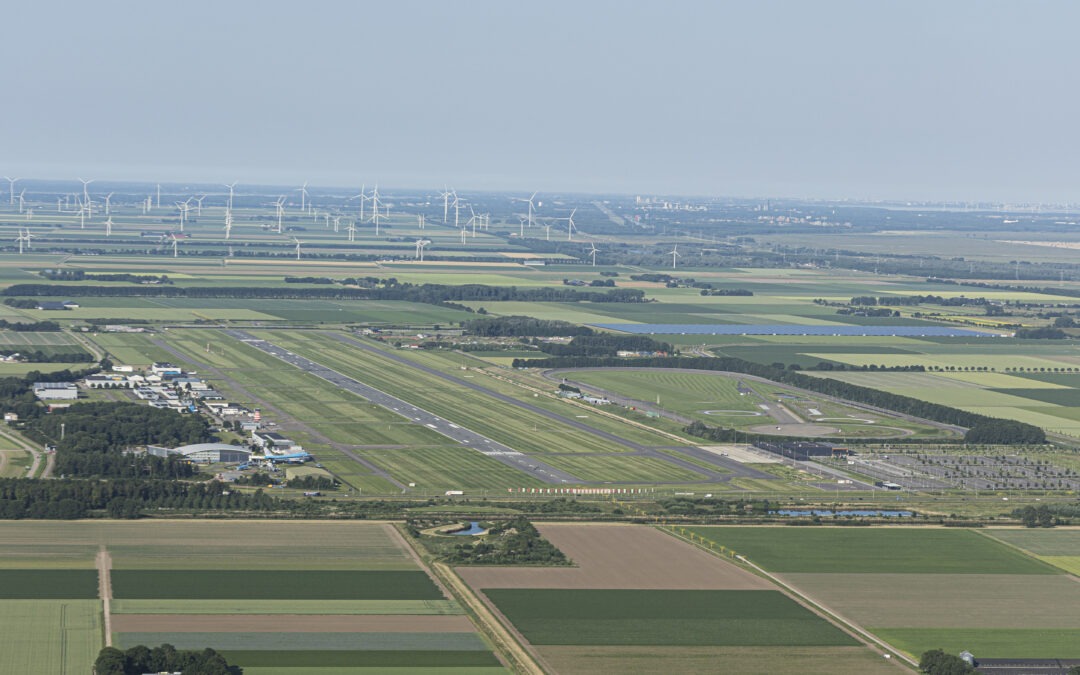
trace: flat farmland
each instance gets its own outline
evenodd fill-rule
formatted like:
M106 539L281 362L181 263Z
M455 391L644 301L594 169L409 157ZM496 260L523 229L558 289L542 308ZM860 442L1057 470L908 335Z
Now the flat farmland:
M995 528L985 531L988 535L1029 552L1030 554L1075 576L1080 576L1080 530L1071 528L1056 528L1052 530L1038 529L1008 529Z
M811 528L780 527L695 527L688 530L746 557L770 571L784 573L806 572L889 573L1024 574L1055 574L1052 567L974 532L956 529L815 527Z
M693 531L728 548L776 574L791 587L845 619L868 630L915 658L928 649L942 647L954 654L965 648L983 656L1003 658L1064 657L1076 653L1075 648L1061 649L1070 637L1080 637L1080 584L1050 565L977 531L901 527L865 528L705 527Z
M841 631L776 591L769 581L658 529L640 525L539 523L540 532L571 559L576 567L542 568L470 567L454 569L471 587L481 590L490 606L527 639L535 653L554 671L568 674L632 672L653 673L775 672L852 673L897 672L894 667ZM793 670L791 659L806 657L805 670ZM741 667L752 661L759 665L746 670Z
M444 597L425 572L411 570L288 570L220 570L210 573L205 570L192 571L180 569L166 570L143 570L113 569L112 582L114 596L119 599L215 599L219 598L305 600L436 600Z
M83 675L89 672L92 664L102 646L101 603L97 600L36 600L0 600L0 672L24 675Z
M844 646L858 644L850 636L778 591L766 590L725 590L557 589L489 589L484 592L533 645L590 645L787 646Z

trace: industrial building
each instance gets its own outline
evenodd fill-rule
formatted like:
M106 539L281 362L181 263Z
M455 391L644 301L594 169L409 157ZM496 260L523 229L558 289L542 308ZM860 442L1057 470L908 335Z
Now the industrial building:
M33 394L40 400L76 400L78 397L78 389L75 383L69 382L38 382L33 384Z
M251 453L246 447L217 443L202 443L200 444L193 444L171 449L157 446L148 446L147 451L149 455L164 457L178 455L194 463L245 463L249 461Z
M775 442L759 441L754 443L754 447L795 460L806 461L815 457L846 457L851 454L848 448L835 445L830 443L802 441L788 442Z

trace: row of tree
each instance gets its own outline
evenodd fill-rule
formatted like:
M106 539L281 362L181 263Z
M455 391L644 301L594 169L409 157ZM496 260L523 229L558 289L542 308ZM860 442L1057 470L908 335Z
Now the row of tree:
M150 648L140 645L123 650L112 647L106 647L101 650L93 666L94 675L142 675L146 673L171 673L178 672L184 675L241 675L243 671L240 667L230 665L222 655L210 648L199 650L178 650L170 644L164 644L158 647Z
M589 327L558 320L546 320L525 316L484 317L468 320L462 324L463 329L470 334L483 337L546 337L592 335L596 332Z

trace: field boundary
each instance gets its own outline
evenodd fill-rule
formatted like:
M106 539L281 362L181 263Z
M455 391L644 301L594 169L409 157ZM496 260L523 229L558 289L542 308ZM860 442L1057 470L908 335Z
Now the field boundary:
M111 557L103 543L96 557L95 561L99 576L99 594L103 604L103 618L104 640L106 647L112 647L112 628L110 603L112 598L111 577L111 570L112 564Z
M900 650L850 621L826 606L801 592L778 577L762 568L741 555L732 552L734 558L758 574L768 579L790 598L824 618L834 625L851 635L868 647L886 649L912 667L918 669L918 662ZM671 525L658 528L715 556L716 552L680 534Z

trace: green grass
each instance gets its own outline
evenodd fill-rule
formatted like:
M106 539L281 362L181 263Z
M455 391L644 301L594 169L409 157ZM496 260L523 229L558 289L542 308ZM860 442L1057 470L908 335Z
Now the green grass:
M916 657L930 649L942 649L948 653L957 654L964 650L970 651L978 658L1080 658L1080 629L974 629L958 628L954 629L930 628L874 628L869 629L894 646Z
M492 652L475 650L287 650L224 650L223 655L229 663L241 666L246 670L250 667L306 667L311 668L344 667L361 665L366 668L442 667L497 667L501 664Z
M1056 569L976 533L962 530L901 528L761 527L690 527L694 533L747 557L752 561L773 572L907 573L1054 574Z
M652 457L636 455L596 455L592 454L574 455L548 454L543 457L544 461L559 469L566 471L585 481L602 481L637 483L668 482L691 482L705 480L705 476L677 465Z
M485 589L485 593L533 645L684 645L688 646L835 645L857 644L852 638L778 591L718 591Z
M241 625L238 632L130 632L114 634L114 642L124 649L137 645L154 645L169 643L180 649L199 649L210 647L216 650L272 651L357 651L361 650L394 651L485 651L489 649L478 634L472 632L416 633L342 632L243 632Z
M102 646L101 603L94 600L63 601L48 600L0 600L0 672L22 675L86 675Z
M504 489L508 487L535 487L543 485L542 481L503 464L472 449L459 446L440 447L415 447L395 449L380 449L356 450L357 454L383 468L402 483L416 483L416 489L422 492L443 489Z
M86 570L69 569L71 570L3 569L0 573L0 599L89 599L98 597L98 572L92 569Z
M168 570L115 570L111 573L114 597L128 599L219 599L226 598L249 599L318 600L443 600L442 594L426 574L419 571L376 571L304 570L288 571L230 570L210 571Z
M1080 389L1057 389L1034 388L1030 389L994 389L993 391L1055 405L1071 407L1080 407Z
M984 532L995 538L1039 556L1080 556L1080 531L1073 529L989 529Z

